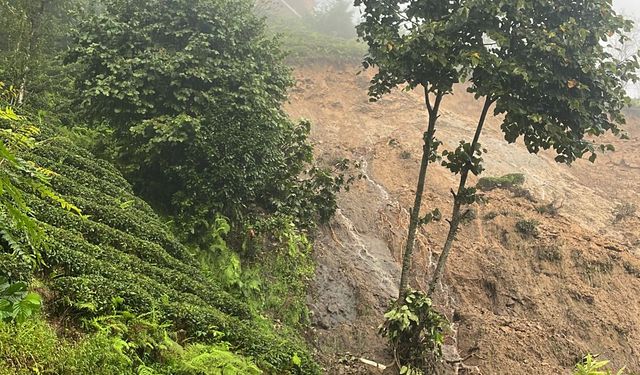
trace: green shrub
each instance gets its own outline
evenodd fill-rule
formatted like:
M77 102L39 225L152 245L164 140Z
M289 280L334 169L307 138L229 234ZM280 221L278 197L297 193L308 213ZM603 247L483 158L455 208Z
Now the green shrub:
M235 229L240 231L245 220L273 213L293 214L300 225L311 227L318 217L325 219L325 193L331 192L331 181L309 170L312 159L312 148L307 139L310 125L307 121L292 122L283 111L282 104L292 80L277 39L267 34L265 21L253 14L253 2L248 0L173 0L170 5L165 1L104 0L103 11L80 22L68 60L78 65L77 89L87 121L106 123L112 129L119 165L137 192L160 211L175 218L174 224L187 242L199 245L212 229L218 213L229 217ZM121 41L136 40L134 50ZM329 210L335 210L329 199Z
M513 187L520 186L525 183L525 176L520 173L513 173L511 174L507 174L500 177L483 177L479 179L476 186L479 190L484 191L488 191L499 188L505 189L509 189Z
M516 221L516 230L521 234L526 237L537 237L539 234L538 226L539 222L535 220L523 220Z
M536 248L536 255L538 259L542 261L546 261L556 263L560 262L563 258L561 250L559 246L554 244L555 245L541 245Z
M134 196L131 188L112 166L96 159L89 153L72 145L66 139L54 138L45 142L29 155L57 173L50 182L61 191L62 196L85 210L85 216L76 215L25 188L24 196L38 225L46 233L47 245L42 250L42 258L46 267L39 273L52 298L48 303L47 311L55 317L63 315L72 322L76 322L76 329L94 331L93 326L78 326L78 322L109 317L121 310L139 316L153 312L159 322L168 322L167 332L180 332L186 341L208 345L219 345L221 333L235 353L251 357L262 370L280 374L293 373L314 374L320 372L300 338L292 331L275 332L273 325L259 315L258 310L270 306L266 301L249 305L229 287L208 276L197 258L175 238L171 232L144 202ZM306 263L297 255L284 259L272 258L274 277L263 284L274 286L270 295L304 295L304 285L300 278L297 262ZM21 273L19 263L8 256L0 257L13 273ZM157 370L157 355L140 355L144 365ZM296 308L291 307L295 314L304 316L303 302ZM292 324L305 318L283 317ZM300 368L291 364L294 356L300 359ZM285 250L288 242L285 235L281 240ZM121 301L114 312L114 300ZM273 230L283 236L288 232ZM285 225L280 221L273 226ZM305 301L297 296L295 301Z
M229 346L225 344L209 345L196 344L188 346L177 358L172 359L173 363L169 366L169 374L176 375L255 375L263 373L253 363L242 357L235 355L229 351Z
M448 324L446 318L433 308L431 300L424 293L417 291L409 291L401 305L397 302L384 314L385 320L380 329L381 336L388 337L392 347L402 374L411 374L434 373L436 362L442 357L442 347L444 340L444 332Z
M580 363L576 364L573 375L612 375L614 374L611 370L607 368L609 361L607 360L598 361L595 356L588 354L583 359ZM615 373L617 375L624 375L624 368Z
M89 374L103 375L124 374L133 374L128 359L113 349L114 339L101 334L87 336L74 343L58 338L54 330L40 318L30 319L19 325L0 323L0 357L4 360L0 361L0 374L41 374L64 375Z
M625 202L627 203L620 204L616 206L613 212L613 219L614 223L620 222L635 215L637 210L637 206L633 203Z
M85 374L108 375L140 375L142 369L147 369L150 374L185 375L202 375L261 374L262 372L248 359L232 353L230 345L224 342L211 345L197 344L180 345L168 337L173 334L166 330L166 326L147 319L129 314L112 316L93 321L92 325L99 328L98 332L80 337L76 342L57 336L55 330L39 316L17 325L0 322L0 374L33 374L70 375Z
M555 201L550 203L544 204L536 206L536 211L541 214L545 214L549 215L553 217L557 216L562 205L556 205Z
M515 186L508 189L513 195L515 197L520 198L524 198L530 202L535 203L538 201L536 199L533 195L529 189L524 188L520 186Z

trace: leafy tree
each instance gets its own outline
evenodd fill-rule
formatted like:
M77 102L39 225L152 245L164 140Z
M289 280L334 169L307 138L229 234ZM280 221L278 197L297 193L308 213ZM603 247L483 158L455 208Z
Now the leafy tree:
M47 109L63 101L60 91L67 87L69 82L68 70L62 68L58 56L66 47L68 29L75 19L75 14L80 11L83 0L0 0L0 34L0 80L17 88L18 93L13 104L19 106L28 103L32 108Z
M454 173L460 173L460 183L454 198L453 214L450 220L450 229L429 288L429 294L433 293L442 274L461 220L466 214L460 208L475 201L475 188L466 188L466 180L470 172L476 175L482 172L482 151L479 138L490 107L495 103L494 115L504 115L501 127L507 141L514 144L521 137L529 152L536 153L543 149L553 149L556 162L569 164L587 154L593 163L598 151L614 150L612 145L596 143L592 138L610 132L617 136L625 136L620 127L625 122L622 111L628 101L625 91L625 83L630 80L635 81L638 62L635 55L625 60L620 60L609 53L602 42L631 29L632 23L615 13L607 0L580 1L579 6L560 1L516 1L490 2L481 6L488 13L482 30L488 41L481 50L473 53L474 61L469 92L485 101L472 143L461 142L460 148L446 154L443 164Z
M476 188L466 186L469 174L479 175L483 170L481 157L485 152L479 142L482 130L492 107L495 115L503 115L502 128L506 140L512 143L521 138L530 153L536 153L542 149L552 149L556 154L556 162L569 163L588 154L591 161L595 160L597 151L613 150L611 145L598 145L590 138L609 132L619 136L624 135L620 128L624 121L622 110L627 102L623 83L634 79L638 64L635 55L626 60L617 59L606 50L604 42L629 30L633 24L613 12L609 0L586 0L575 2L536 0L529 1L509 0L498 1L480 0L457 1L411 0L396 2L381 0L361 0L356 3L364 6L365 21L358 27L360 36L369 44L369 54L364 63L365 68L376 65L380 70L371 82L370 94L374 100L402 83L410 90L422 85L429 119L414 205L412 209L400 284L400 301L406 292L415 234L419 225L439 218L439 211L435 210L421 218L420 210L428 163L436 159L435 150L439 144L433 137L440 104L445 95L451 92L454 84L467 78L470 84L468 91L484 102L471 142L462 140L456 150L443 152L442 164L455 174L460 174L458 188L453 193L453 208L447 236L429 287L428 295L432 295L441 277L461 222L468 212L464 207L476 201Z
M423 135L423 151L414 203L411 212L406 245L404 252L400 285L400 300L408 287L411 259L417 230L420 225L440 217L440 213L436 210L421 217L421 206L429 163L436 160L436 152L440 143L435 137L437 119L440 115L440 106L444 97L452 92L454 84L461 82L468 72L475 52L483 45L483 33L474 27L469 9L459 2L413 1L357 0L355 5L364 7L363 22L357 27L359 35L369 46L369 52L363 63L365 68L376 66L378 71L371 82L369 93L372 100L376 100L398 85L406 85L406 89L422 88L428 116L427 128Z
M304 201L297 191L300 186L298 178L311 160L311 148L306 139L309 128L308 122L292 123L280 107L292 80L277 41L266 34L264 21L253 14L250 0L106 0L104 12L84 20L75 34L75 41L67 62L77 62L81 67L76 84L84 111L91 120L108 123L114 130L119 160L137 191L166 213L179 215L179 225L189 232L209 231L217 213L230 217L235 224L249 216L286 209L292 197ZM295 212L298 218L316 209L308 204L303 213Z
M472 143L462 141L457 150L444 152L443 164L461 177L458 190L454 194L454 208L449 233L431 289L440 275L463 214L460 208L475 201L475 189L465 187L469 172L477 175L482 171L479 138L490 108L495 104L494 114L504 114L502 129L508 142L515 142L520 136L531 153L551 148L557 153L556 161L570 163L588 153L595 159L596 145L584 136L604 134L607 130L620 136L624 120L621 111L626 101L622 82L635 78L636 58L620 61L607 52L600 42L630 29L632 23L615 14L606 0L581 1L578 5L544 1L499 1L471 0L459 2L441 2L426 0L394 2L375 0L360 0L356 4L365 6L363 23L358 27L360 35L369 45L369 54L364 63L365 68L376 65L379 69L369 90L374 100L402 83L409 89L423 86L429 119L415 202L412 212L400 290L406 289L407 273L416 230L419 224L438 217L432 213L421 220L419 213L427 166L433 155L435 124L441 99L452 90L453 85L467 77L471 85L468 90L484 102ZM610 145L600 145L601 150L611 149Z

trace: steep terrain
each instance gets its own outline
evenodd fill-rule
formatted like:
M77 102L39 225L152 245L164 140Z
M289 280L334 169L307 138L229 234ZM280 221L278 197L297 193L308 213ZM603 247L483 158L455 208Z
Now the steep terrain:
M629 113L629 141L612 140L619 151L599 157L595 165L580 160L571 166L557 165L550 154L530 155L522 145L509 145L502 139L498 119L492 117L480 143L487 149L484 177L519 172L527 177L523 191L494 190L486 194L487 202L473 207L475 215L461 230L436 299L440 307L454 324L445 349L451 373L516 374L566 374L586 352L601 354L616 366L640 372L640 220L636 213L614 221L620 205L640 203L640 127L635 113ZM293 116L313 120L312 136L318 157L328 163L343 156L359 162L364 177L340 197L340 210L330 225L322 230L317 241L318 272L309 301L314 314L314 340L329 373L381 373L378 369L357 360L361 357L389 366L393 360L376 334L386 302L396 295L402 246L418 168L422 135L427 119L419 93L394 92L377 103L369 103L366 92L370 76L366 73L356 75L358 68L320 66L299 67L287 110ZM460 87L454 95L446 98L437 137L449 148L471 133L480 108ZM422 228L413 266L413 284L424 288L448 228L445 221ZM456 179L439 165L431 169L424 208L440 208L447 217L451 203L450 190ZM559 208L558 213L544 211L544 204Z
M100 350L118 358L123 367L117 370L108 368L106 363L94 373L115 374L140 373L123 353L139 355L139 360L155 368L155 373L188 374L202 373L201 368L216 368L226 373L260 373L253 363L266 373L319 373L319 368L308 356L304 345L292 334L261 315L242 299L230 294L203 269L189 249L181 244L148 204L134 194L131 187L114 166L63 137L52 137L41 142L28 159L56 173L51 182L55 190L82 210L83 216L69 212L45 197L34 195L26 196L35 217L46 232L49 242L41 254L45 265L34 277L38 279L37 290L44 298L45 315L62 336L81 340L87 332L109 333L113 342ZM64 374L87 373L87 368L76 368L77 363L64 358L49 363L38 357L42 350L32 352L20 345L20 336L32 337L22 332L6 345L0 340L0 352L16 354L0 363L0 373L26 373L41 366L49 373ZM20 258L2 253L1 268L17 279L31 279ZM3 335L11 328L7 325L2 328ZM235 368L234 360L245 367Z

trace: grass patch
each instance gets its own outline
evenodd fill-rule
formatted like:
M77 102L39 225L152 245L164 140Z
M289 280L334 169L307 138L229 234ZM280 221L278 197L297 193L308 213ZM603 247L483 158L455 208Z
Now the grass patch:
M539 234L538 226L539 222L535 220L520 220L516 222L516 229L519 233L525 237L537 237Z
M490 221L494 219L500 215L497 211L490 211L483 215L483 220L488 221Z
M627 202L622 204L617 205L613 211L613 222L618 223L632 217L636 215L637 209L637 205Z
M480 178L476 186L479 190L484 191L489 191L500 188L503 189L509 189L517 186L521 186L525 181L525 176L520 173L511 173L513 174L508 174L498 177L484 177Z
M552 217L556 217L559 213L559 211L561 207L561 205L557 205L553 202L536 206L536 211L541 214L544 215L548 215Z
M559 263L563 258L560 248L556 245L543 245L536 247L536 255L539 261L545 261L553 263Z
M162 345L148 337L141 336L149 333L147 327L137 326L139 342L127 340L123 336L107 330L85 335L75 341L57 335L54 328L39 316L20 325L0 323L0 356L3 360L0 364L0 375L19 374L45 374L68 375L84 374L105 375L173 374L190 375L218 375L229 374L256 375L262 372L248 359L231 352L228 344L220 343L212 345L196 344L179 345L169 337L166 331L161 332L164 336ZM155 361L141 362L132 358L135 352L149 352L155 343L157 351ZM147 348L136 347L143 343Z

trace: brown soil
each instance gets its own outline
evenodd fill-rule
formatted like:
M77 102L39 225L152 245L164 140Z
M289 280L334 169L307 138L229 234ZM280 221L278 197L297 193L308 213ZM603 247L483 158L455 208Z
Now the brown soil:
M525 173L528 196L497 189L486 194L487 202L473 207L475 218L464 225L457 239L436 302L454 324L446 349L448 361L465 358L464 364L448 365L448 373L517 374L567 374L582 355L590 351L612 360L612 365L640 372L640 220L636 213L614 224L613 213L620 203L640 204L640 125L632 112L629 125L630 141L611 140L619 151L599 158L595 165L580 160L570 167L554 163L552 154L530 155L522 145L509 145L502 139L497 118L492 118L480 142L487 148L485 177L515 172ZM319 159L328 162L343 157L361 161L361 172L366 176L338 198L340 209L331 224L320 231L316 248L318 270L309 300L313 313L314 331L313 339L328 374L379 374L383 372L358 360L364 358L389 366L385 373L393 374L393 359L376 330L387 302L396 295L401 251L416 179L426 117L421 96L416 92L394 92L377 103L369 103L366 92L370 75L356 75L358 68L320 66L297 69L298 81L286 110L295 118L304 117L313 121L312 136ZM470 137L480 108L467 94L457 94L446 98L437 136L449 150L461 139ZM412 285L425 288L448 227L445 221L421 229L414 261ZM440 208L447 217L456 178L438 165L430 169L424 209ZM517 232L516 223L521 220L537 220L539 234L531 237ZM537 212L536 207L552 202L561 207L557 216Z

